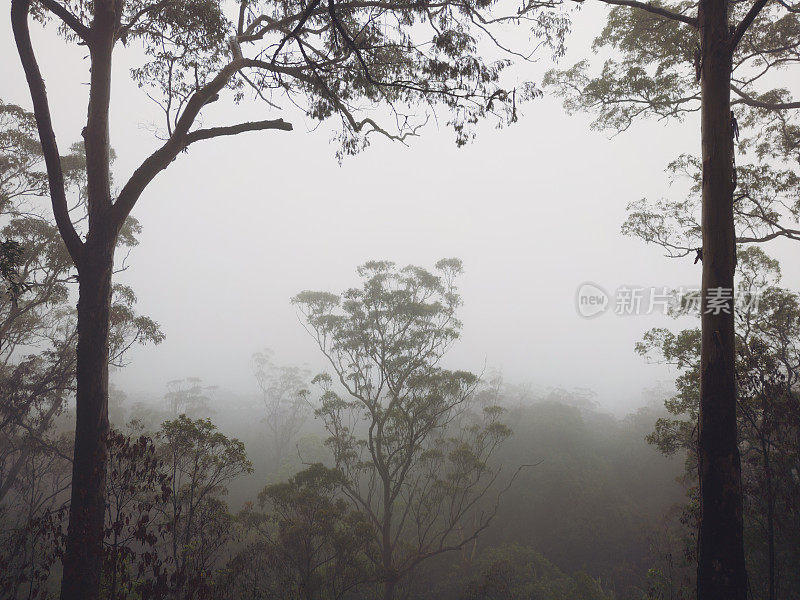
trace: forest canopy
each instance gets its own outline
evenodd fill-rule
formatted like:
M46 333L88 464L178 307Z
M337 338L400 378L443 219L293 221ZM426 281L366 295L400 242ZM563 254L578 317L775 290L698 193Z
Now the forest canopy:
M794 600L800 593L800 305L796 243L800 239L799 6L792 1L477 0L12 0L1 42L10 67L0 106L0 598L76 600L367 600Z

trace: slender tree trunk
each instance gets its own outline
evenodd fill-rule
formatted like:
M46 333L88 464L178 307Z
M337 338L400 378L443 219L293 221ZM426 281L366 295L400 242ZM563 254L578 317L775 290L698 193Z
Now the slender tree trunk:
M700 0L698 13L701 43L701 85L702 93L701 126L703 171L702 196L703 267L702 286L702 332L699 437L698 444L701 511L698 540L698 600L745 600L747 587L743 547L742 501L740 458L737 441L733 292L735 261L735 238L733 208L734 170L730 101L730 82L732 66L728 17L728 0Z
M383 596L384 600L394 600L396 585L397 583L393 576L384 580L384 594Z
M87 241L85 259L79 267L76 426L69 522L60 600L95 600L99 597L105 501L105 477L108 454L107 444L108 424L108 384L109 324L113 259L113 244L90 245Z
M381 535L382 562L385 573L383 600L393 600L397 583L397 576L394 569L394 547L392 541L392 530L393 508L391 496L391 480L385 467L382 467L383 495L384 510ZM382 429L380 433L382 436Z
M775 496L771 466L769 445L766 439L762 438L762 450L764 459L763 461L765 472L765 482L767 501L767 531L768 553L768 600L776 600L776 594L775 583L776 575L775 570L776 566L775 545Z

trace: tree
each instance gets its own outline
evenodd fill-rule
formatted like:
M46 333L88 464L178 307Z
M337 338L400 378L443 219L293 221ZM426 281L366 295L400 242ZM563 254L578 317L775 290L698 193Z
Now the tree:
M70 486L72 439L60 422L75 392L75 318L72 264L60 241L56 227L40 205L47 179L41 168L42 156L33 115L14 105L0 103L0 228L6 240L13 240L16 251L12 272L4 274L8 287L0 297L0 501L3 525L0 590L4 597L44 597L50 592L50 572L63 550L62 529L66 493ZM110 311L111 324L109 362L122 367L125 353L134 343L159 342L164 338L156 323L132 310L137 299L130 288L116 285ZM78 146L60 159L75 203L79 206L85 199L85 158ZM132 220L120 237L120 246L135 246L138 227Z
M204 386L201 379L197 377L188 377L188 378L172 380L167 383L167 391L164 396L168 416L173 418L183 414L193 417L198 417L206 415L211 412L210 403L210 396L216 390L216 386Z
M473 124L486 116L515 120L517 103L539 92L529 84L517 90L503 90L499 79L509 60L483 61L478 49L483 41L496 41L497 26L523 21L558 54L566 26L548 1L531 0L507 13L490 1L421 3L403 0L364 3L353 0L276 3L242 0L236 9L217 0L191 2L134 0L122 1L45 0L32 6L30 0L13 0L10 21L30 92L47 171L50 198L60 234L79 275L77 366L77 410L73 487L61 598L95 600L100 584L104 472L107 458L108 335L114 248L129 214L151 181L185 150L196 142L254 131L290 131L293 126L281 118L197 127L202 108L224 96L238 102L249 88L274 111L276 100L297 104L312 119L340 118L341 155L363 149L371 133L402 141L415 134L426 119L412 116L416 107L439 105L449 111L458 144L469 140ZM87 166L87 219L83 237L70 217L47 94L29 32L30 17L46 22L54 19L67 42L86 46L89 57L88 115L83 134ZM113 53L121 45L140 44L145 61L132 71L135 81L149 88L165 112L165 142L143 161L117 192L111 188L109 115ZM379 124L379 116L358 106L381 106L392 126Z
M603 590L601 585L583 572L574 577L568 576L532 548L512 544L503 547L490 549L477 560L473 570L473 576L460 596L460 600L524 600L532 598L539 600L614 600L613 594Z
M318 463L309 466L285 482L269 485L259 494L259 505L268 512L261 515L251 509L246 511L244 517L257 532L256 541L248 545L229 565L231 583L243 591L257 590L258 596L267 600L341 600L361 584L375 579L364 551L372 538L369 524L363 514L353 509L340 494L341 474ZM255 558L261 568L251 574L246 567Z
M741 123L758 128L765 134L762 141L745 140L740 147L752 147L760 157L796 160L798 131L795 119L800 103L789 99L789 91L780 88L759 92L755 90L766 82L765 73L797 66L797 10L791 3L756 0L748 5L727 0L700 0L696 3L671 2L654 4L627 0L599 0L618 7L611 10L606 27L594 46L611 46L621 57L607 60L599 76L589 75L586 60L565 71L550 73L546 81L567 99L568 108L598 111L597 125L623 130L641 115L678 118L693 110L700 112L702 177L700 186L702 210L700 225L703 247L696 250L698 259L702 256L702 339L698 443L701 497L698 575L698 592L701 600L744 600L747 590L742 531L741 469L736 430L736 390L733 297L736 243L734 197L738 177L734 159L739 127L732 105L745 113ZM767 207L758 207L758 198L747 197L743 204L757 207L751 219L763 221L770 233L739 236L744 238L797 237L797 229L785 229ZM722 312L705 310L711 290L728 290L727 304ZM689 215L677 214L677 219L690 219Z
M34 434L29 439L39 438L61 409L65 398L74 388L76 361L74 342L81 333L71 306L69 282L74 282L72 258L60 240L58 230L34 202L48 177L40 169L41 162L58 171L62 213L56 215L56 224L70 218L71 211L78 212L88 201L91 178L83 148L73 146L69 155L61 157L55 147L45 150L33 134L34 117L17 107L3 105L3 171L2 210L7 220L3 230L19 247L9 301L3 301L2 348L5 357L16 356L15 350L34 343L44 351L42 355L19 362L11 373L5 372L3 378L16 393L10 412L16 425ZM104 362L101 369L107 373L109 363L117 362L125 350L136 341L160 341L163 337L156 324L145 317L138 317L131 311L136 297L128 287L109 285L106 312L105 343L100 346ZM134 220L127 220L114 238L113 245L134 246L138 226ZM22 465L29 445L18 446L17 462ZM79 402L79 421L83 422L83 403ZM109 149L107 153L109 162L114 157ZM71 508L80 506L83 496ZM72 206L67 204L68 194L73 202ZM6 368L11 366L6 357Z
M798 583L791 573L799 557L790 540L800 531L800 522L796 517L799 506L792 498L796 490L791 469L798 454L797 435L800 418L800 398L798 394L800 359L800 302L796 294L777 287L780 271L777 262L768 258L758 246L739 250L737 269L740 281L740 308L737 312L737 372L738 396L737 413L740 449L743 458L744 530L749 542L746 555L756 596L771 600L796 594ZM681 373L677 382L678 394L666 403L674 418L660 418L648 440L666 454L687 451L687 472L695 473L697 460L697 425L699 400L696 385L699 375L699 333L695 328L675 334L665 329L657 329L648 333L638 348L641 353L656 356L677 366Z
M309 331L328 361L345 396L338 395L328 374L314 379L324 389L316 416L324 421L336 469L341 473L343 490L357 508L366 514L373 530L375 551L369 556L380 572L386 600L393 598L398 584L422 562L434 556L461 548L488 527L498 507L476 515L473 527L466 526L467 520L499 476L489 463L492 453L511 432L500 420L502 409L488 405L477 415L468 410L478 379L472 372L443 370L438 364L459 334L461 324L455 313L461 302L455 282L462 269L459 259L439 260L435 274L414 265L400 269L390 262L369 262L357 269L363 283L339 296L324 292L301 292L292 300L302 312Z
M4 501L33 453L61 452L50 438L61 435L52 431L54 422L62 413L75 390L75 349L76 328L73 290L75 279L70 258L60 241L57 228L42 206L47 177L42 169L43 155L36 133L34 116L20 107L0 102L0 235L14 242L17 251L8 290L0 296L0 391L4 400L0 405L0 504ZM114 285L110 312L109 360L112 365L123 366L125 353L135 343L158 343L164 338L157 324L134 311L136 296L129 287ZM81 146L74 146L60 160L74 209L86 202L86 161ZM131 219L120 234L119 244L124 250L136 246L140 226Z
M65 457L70 448L69 440L63 437L49 436L47 447L27 452L14 463L15 471L12 478L4 479L7 488L0 512L0 594L3 598L18 599L47 598L52 570L63 550L63 527L65 523L64 494L69 487L70 463Z
M142 435L135 437L112 429L109 438L108 484L106 488L106 511L103 596L109 600L124 600L141 591L142 583L149 565L158 565L157 546L167 531L167 524L156 520L157 509L168 501L172 492L169 476L164 469L152 439Z
M209 586L211 572L226 545L230 541L232 517L224 500L228 483L243 474L253 472L242 441L221 434L209 419L193 420L181 414L176 419L164 422L157 436L160 456L168 476L169 501L161 507L161 517L168 527L167 547L163 549L168 554L174 573L169 584L174 597L189 600L204 592Z
M278 366L273 363L270 349L253 354L252 361L253 371L262 395L265 411L265 423L271 444L273 470L279 469L287 449L294 440L305 422L309 408L308 399L309 392L307 388L309 376L308 372L297 367Z

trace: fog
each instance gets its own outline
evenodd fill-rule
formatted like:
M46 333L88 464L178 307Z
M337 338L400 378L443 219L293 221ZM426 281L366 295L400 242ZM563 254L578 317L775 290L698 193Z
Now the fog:
M796 3L747 3L606 1L526 4L503 17L495 2L316 0L238 4L208 1L50 0L12 0L14 25L0 18L0 499L0 600L163 600L793 600L800 590L800 276L798 79L786 75L800 63L800 15ZM46 110L25 47L27 20L48 93L59 152L48 145ZM530 61L518 59L541 41L519 24L550 34L560 30L564 13L572 24L562 57L539 48ZM398 140L372 130L367 148L348 156L363 117L397 123ZM62 19L76 36L58 36L37 11ZM476 115L476 138L458 148L456 133ZM158 170L140 198L119 189ZM147 60L155 89L137 87L135 69ZM103 107L104 65L112 70L110 114ZM696 290L668 309L657 295ZM114 155L109 203L105 123ZM690 154L684 165L685 177L671 176L670 163ZM130 204L141 229L130 236L125 221ZM101 98L86 125L88 91ZM405 138L406 125L427 116L424 126ZM521 105L529 81L542 92ZM293 126L274 129L263 121L280 117ZM561 72L587 59L591 70ZM235 123L251 132L210 130ZM164 121L158 85L170 104ZM643 112L624 127L627 109ZM641 199L665 203L636 209Z
M139 246L132 251L117 279L134 287L140 311L159 322L167 338L161 345L132 348L128 367L112 375L115 384L132 394L153 398L163 395L168 380L192 376L242 395L254 392L250 354L267 345L288 363L324 368L289 299L303 289L339 291L354 282L356 266L372 258L428 266L444 256L463 259L463 336L448 358L448 364L479 372L488 367L502 371L507 380L538 385L592 388L602 406L620 415L638 405L641 389L672 378L666 366L647 364L632 349L647 329L672 322L662 315L580 317L575 308L579 284L591 281L610 291L625 285L672 287L699 285L700 268L690 258L666 260L659 248L619 235L629 201L680 193L685 182L671 183L663 169L679 154L699 152L698 121L692 114L683 124L643 121L620 135L588 130L591 119L583 114L568 116L557 98L546 97L523 105L521 121L505 128L481 127L476 142L458 150L444 121L432 122L405 146L375 137L369 149L338 164L328 126L316 126L297 112L290 117L295 131L254 133L194 145L156 178L132 213L143 225ZM156 145L154 129L161 128L159 109L127 77L124 52L119 52L113 85L112 144L118 155L113 174L120 183ZM53 112L61 147L79 139L85 112L86 54L42 36L36 38L43 58L58 53L59 61L41 60L49 92L60 96ZM0 22L2 97L26 107L30 101L7 20ZM584 8L560 65L569 65L580 57L602 22L603 7ZM238 108L212 106L206 119L223 122L258 115L250 102ZM542 60L514 71L518 79L538 80L551 62ZM785 281L798 281L798 261L783 261ZM776 241L770 249L777 257L792 256L791 247Z

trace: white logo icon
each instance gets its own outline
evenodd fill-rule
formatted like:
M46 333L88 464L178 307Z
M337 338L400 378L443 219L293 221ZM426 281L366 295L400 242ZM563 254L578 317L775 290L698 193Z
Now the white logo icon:
M587 282L579 286L576 298L576 305L579 315L585 318L591 318L601 314L607 310L609 306L609 297L606 291L598 285L590 282Z

